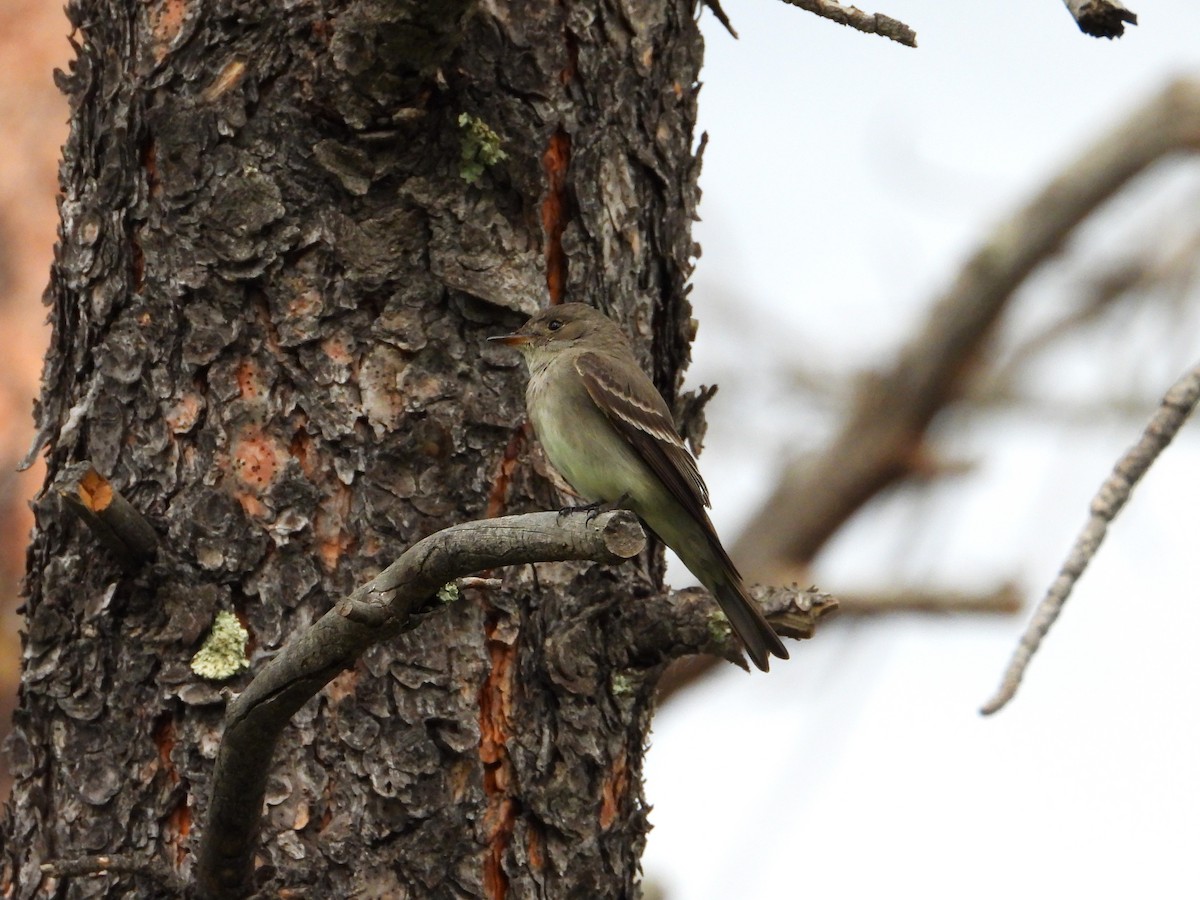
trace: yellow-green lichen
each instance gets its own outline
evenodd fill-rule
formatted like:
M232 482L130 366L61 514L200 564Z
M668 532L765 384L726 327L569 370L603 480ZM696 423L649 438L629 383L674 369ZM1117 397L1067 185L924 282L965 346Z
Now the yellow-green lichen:
M637 691L640 681L628 674L620 672L614 672L611 677L610 682L612 693L618 697L633 695Z
M710 636L715 642L722 643L728 640L733 633L733 629L729 620L722 611L714 610L708 619L708 631Z
M216 616L210 634L191 662L192 671L202 678L220 681L231 677L242 669L249 666L245 656L245 645L249 635L233 613L221 610Z
M460 176L469 183L476 184L486 168L506 159L507 155L501 148L501 137L480 119L463 112L458 119L459 126L463 129Z

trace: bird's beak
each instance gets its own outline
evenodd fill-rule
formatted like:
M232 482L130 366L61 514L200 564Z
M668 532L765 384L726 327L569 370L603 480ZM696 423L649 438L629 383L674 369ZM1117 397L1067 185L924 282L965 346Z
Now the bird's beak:
M503 344L507 346L520 346L529 343L532 338L528 335L517 333L513 333L504 335L488 336L487 341Z

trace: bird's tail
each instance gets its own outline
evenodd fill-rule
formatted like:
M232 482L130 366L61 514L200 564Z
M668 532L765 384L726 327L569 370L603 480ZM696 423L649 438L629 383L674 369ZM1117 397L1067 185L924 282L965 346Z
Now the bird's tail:
M677 554L686 567L696 576L716 600L756 666L767 672L770 654L785 660L790 656L778 635L766 620L755 601L750 597L741 578L709 522L682 516L667 517L660 528L654 529Z
M773 654L782 659L787 659L789 655L777 634L766 620L758 606L748 594L744 585L735 573L723 573L713 583L705 585L715 598L728 619L734 631L742 641L750 658L760 670L767 671L769 666L769 655Z

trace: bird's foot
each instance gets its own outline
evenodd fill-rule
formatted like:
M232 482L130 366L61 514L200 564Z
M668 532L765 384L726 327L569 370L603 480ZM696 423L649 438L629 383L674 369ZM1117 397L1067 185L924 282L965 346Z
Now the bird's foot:
M587 517L586 521L589 525L596 517L603 513L619 509L626 509L629 498L629 494L623 494L615 501L596 501L587 504L559 509L558 516L563 517L574 513L585 512Z
M596 501L591 503L574 506L567 506L559 509L558 514L559 519L570 515L582 512L587 513L592 519L602 511L601 507L605 504L601 501Z

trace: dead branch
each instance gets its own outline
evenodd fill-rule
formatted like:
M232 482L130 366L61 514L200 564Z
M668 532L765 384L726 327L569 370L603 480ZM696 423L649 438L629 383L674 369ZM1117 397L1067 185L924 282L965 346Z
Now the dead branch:
M1112 39L1124 35L1125 23L1137 26L1137 15L1129 10L1117 0L1064 0L1066 7L1076 21L1081 31L1091 36Z
M1106 534L1107 528L1128 501L1133 489L1173 438L1194 409L1200 397L1200 363L1173 385L1145 429L1141 438L1120 460L1091 503L1089 519L1074 544L1057 577L1038 606L1015 651L997 692L981 709L981 714L990 715L1004 707L1014 696L1027 666L1062 609L1074 586L1096 553Z
M1011 615L1021 611L1023 595L1014 583L1004 583L990 590L976 593L964 591L926 591L907 589L860 594L843 594L838 597L839 614L846 616L873 616L903 613L916 613L942 615L966 613Z
M915 612L940 615L961 613L1010 615L1021 611L1022 595L1015 585L1006 583L984 593L903 591L834 597L811 588L804 592L788 589L754 587L754 596L762 605L769 622L782 635L799 639L811 637L817 620L835 612L840 616L873 616ZM690 655L675 660L659 680L656 699L661 704L700 679L717 665L717 659L722 658L745 665L737 648L730 648L725 641L706 647L701 637L688 632L698 617L692 614L679 617L679 621L665 623L671 634L689 645L694 644L699 655ZM692 602L690 595L697 595L705 605L709 603L708 595L700 589L686 589L671 594L671 603ZM663 640L652 634L648 639L661 646Z
M784 2L815 14L821 17L866 33L879 35L909 47L917 47L916 33L910 26L886 15L866 13L852 6L843 6L834 0L784 0Z
M113 874L134 874L153 880L169 895L183 895L185 887L183 882L162 860L150 860L127 854L105 854L75 858L51 860L41 865L40 869L47 877L55 879L90 877L101 877Z
M411 628L440 605L432 600L445 585L482 570L533 562L579 560L619 563L639 555L647 540L634 514L617 510L594 517L546 512L483 520L453 526L418 542L376 578L360 587L288 644L260 671L227 710L196 867L196 882L203 897L242 897L250 881L267 778L278 737L297 710L372 645ZM681 591L655 606L630 653L632 658L663 659L669 651L679 654L703 652L741 661L740 644L729 629L712 627L718 610L704 591ZM810 637L816 620L836 608L836 600L815 590L792 589L755 589L769 620L787 637Z
M86 524L100 542L112 552L127 571L134 572L153 559L157 553L158 537L152 525L145 518L122 494L86 460L66 468L55 485L55 490L66 506Z
M539 513L470 522L448 528L418 542L376 578L362 586L292 640L256 676L227 709L224 734L214 770L205 825L197 858L195 879L203 897L243 897L250 882L267 778L278 737L296 711L340 672L349 667L371 646L414 626L419 617L437 607L430 602L442 587L458 578L491 568L539 561L590 560L615 563L634 557L644 548L645 536L633 514L619 510L594 517Z

